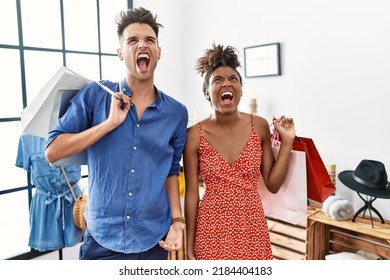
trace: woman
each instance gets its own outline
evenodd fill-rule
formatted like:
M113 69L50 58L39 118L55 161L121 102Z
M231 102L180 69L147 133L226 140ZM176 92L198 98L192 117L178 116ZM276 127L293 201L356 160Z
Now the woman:
M206 98L214 109L214 114L189 128L184 155L184 165L186 192L185 197L185 214L187 227L187 259L272 259L272 253L267 225L257 187L258 179L262 176L267 189L274 194L278 191L285 178L291 149L295 134L293 119L282 116L273 122L282 142L278 156L275 161L272 151L269 125L264 118L238 111L238 107L242 94L242 79L237 69L240 65L234 47L213 44L197 62L196 69L204 78L203 91ZM199 176L204 180L205 192L200 204L198 184Z

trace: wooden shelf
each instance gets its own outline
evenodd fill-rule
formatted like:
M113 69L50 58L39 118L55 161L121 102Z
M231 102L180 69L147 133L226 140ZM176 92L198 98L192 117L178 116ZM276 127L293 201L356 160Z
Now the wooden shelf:
M340 252L356 252L360 250L379 255L384 258L390 259L390 222L387 221L383 224L375 219L373 228L369 218L358 217L354 223L350 220L344 221L338 221L334 220L321 211L317 211L312 215L308 216L307 229L307 259L312 260L325 259L326 254Z
M374 221L374 227L372 227L370 219L361 217L357 217L355 223L350 220L346 221L338 221L334 220L321 211L320 211L309 217L309 221L317 221L322 223L340 228L351 230L357 233L361 233L376 237L390 240L390 223L386 221L384 225L377 220Z

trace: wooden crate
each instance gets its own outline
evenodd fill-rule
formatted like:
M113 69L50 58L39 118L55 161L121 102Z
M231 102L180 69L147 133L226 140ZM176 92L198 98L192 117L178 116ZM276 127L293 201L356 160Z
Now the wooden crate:
M355 253L360 250L379 255L383 258L390 259L390 222L386 221L383 225L376 218L374 224L374 228L372 227L370 219L359 216L354 223L350 220L346 221L338 221L334 220L321 211L319 211L308 217L307 240L307 259L316 260L323 260L327 254L341 252L351 252Z
M305 219L297 225L290 224L273 218L267 217L267 221L269 230L273 254L273 258L276 260L306 260L306 244L307 236L306 232L307 224L307 220ZM308 206L308 217L320 210L312 206Z

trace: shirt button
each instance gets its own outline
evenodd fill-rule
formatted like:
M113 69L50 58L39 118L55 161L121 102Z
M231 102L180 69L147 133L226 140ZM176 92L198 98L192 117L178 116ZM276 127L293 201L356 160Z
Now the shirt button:
M134 150L137 150L137 147L133 147Z
M136 171L133 169L131 169L131 173L134 173Z
M135 126L138 128L141 126L138 124Z
M132 196L132 192L129 192L129 196Z
M128 220L131 218L130 215L127 215L126 218Z

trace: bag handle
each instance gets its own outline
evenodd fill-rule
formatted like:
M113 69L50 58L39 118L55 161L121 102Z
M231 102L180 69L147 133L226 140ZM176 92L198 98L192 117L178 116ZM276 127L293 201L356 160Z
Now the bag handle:
M279 133L277 131L274 126L274 122L277 120L275 116L273 116L273 119L270 125L269 124L270 129L272 127L271 141L272 145L274 145L278 142L280 141Z
M71 192L74 199L75 202L77 199L74 192L72 187L70 183L64 168L62 167L64 166L61 166L62 174L63 172L66 181Z

